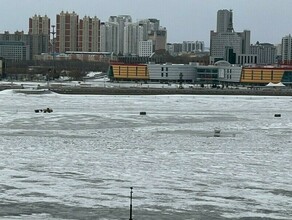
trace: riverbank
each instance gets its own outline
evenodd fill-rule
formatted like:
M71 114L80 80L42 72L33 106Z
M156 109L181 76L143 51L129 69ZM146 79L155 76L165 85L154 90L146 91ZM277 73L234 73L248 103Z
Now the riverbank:
M245 87L235 88L215 88L187 87L187 86L182 89L175 87L163 86L159 87L156 85L138 86L133 86L133 84L116 86L115 84L103 84L97 86L93 86L89 84L52 84L49 89L53 92L60 94L100 95L245 95L268 96L292 96L292 88L249 88ZM23 88L23 84L0 84L0 91L8 89L19 89ZM37 84L37 88L43 89L47 88L47 84Z
M50 90L57 93L62 94L73 94L96 95L247 95L270 96L292 96L292 89L232 89L222 89L200 88L187 88L183 89L173 88L134 88L128 87L130 88L122 87L119 88L115 87L110 88L104 87L106 88L100 87L90 87L86 88L82 87L68 87L64 88L51 88Z

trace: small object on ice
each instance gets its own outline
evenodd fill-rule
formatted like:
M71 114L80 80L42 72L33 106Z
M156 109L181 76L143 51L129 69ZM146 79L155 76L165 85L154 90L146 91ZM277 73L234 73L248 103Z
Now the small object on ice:
M214 131L214 137L220 137L221 130L219 128L215 128Z

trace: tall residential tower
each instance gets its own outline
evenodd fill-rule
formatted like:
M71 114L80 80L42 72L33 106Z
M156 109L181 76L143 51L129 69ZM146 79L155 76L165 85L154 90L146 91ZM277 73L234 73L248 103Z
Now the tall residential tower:
M99 52L100 50L100 21L96 16L92 18L88 16L86 16L82 19L80 19L79 24L78 46L78 51L88 52Z
M232 10L228 10L224 9L225 10L219 10L217 13L217 32L232 32L233 30L233 14Z
M78 45L78 27L79 17L73 10L73 13L67 13L69 12L64 13L63 10L61 13L56 16L56 24L57 22L56 31L56 42L55 49L56 47L56 52L63 53L67 51L77 51Z
M210 63L214 63L220 60L226 60L234 64L237 63L239 59L246 63L250 62L251 63L255 63L254 56L248 58L250 51L250 31L246 30L242 32L235 32L233 28L233 14L231 10L229 11L225 9L223 10L219 10L217 14L217 32L211 31L210 34ZM240 59L243 55L244 59ZM240 61L241 65L243 63Z
M29 30L28 34L31 36L30 51L30 56L33 60L35 55L38 55L42 53L46 53L49 52L50 38L50 19L46 16L34 15L33 17L29 18Z
M285 64L292 64L292 38L290 34L282 38L282 48L281 52L282 50L281 56L282 54L282 63Z

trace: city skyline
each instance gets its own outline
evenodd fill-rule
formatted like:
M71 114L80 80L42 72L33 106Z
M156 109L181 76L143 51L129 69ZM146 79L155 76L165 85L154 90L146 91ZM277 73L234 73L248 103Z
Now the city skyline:
M281 43L282 37L289 35L292 31L285 23L291 19L292 15L289 10L292 5L292 1L288 0L281 0L280 2L275 0L257 0L253 1L249 0L223 0L219 1L209 0L205 1L199 0L186 0L182 3L172 0L165 1L163 0L150 0L146 1L142 0L138 3L133 0L124 0L122 1L114 0L110 2L103 0L85 0L81 2L73 2L69 0L58 1L54 0L45 0L39 1L35 0L17 1L17 9L15 6L15 1L2 0L3 12L0 16L2 21L0 28L0 32L9 31L9 32L20 31L28 32L28 22L29 18L35 15L48 16L51 20L51 24L56 24L56 15L62 11L75 12L82 17L86 15L91 16L96 16L102 21L108 21L109 17L113 15L120 15L124 14L132 16L134 22L140 19L151 18L156 18L160 20L161 26L166 27L168 32L168 37L167 42L172 43L197 40L204 41L208 48L210 41L210 30L216 30L217 11L221 9L232 9L234 14L233 21L235 31L239 32L245 30L251 30L251 44L255 44L258 41L276 44Z

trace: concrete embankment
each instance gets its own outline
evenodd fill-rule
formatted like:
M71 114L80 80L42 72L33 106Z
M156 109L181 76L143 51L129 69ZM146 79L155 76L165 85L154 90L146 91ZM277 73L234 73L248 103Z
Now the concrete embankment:
M292 88L263 88L259 89L241 88L238 89L232 88L217 89L213 88L186 88L182 89L176 88L169 88L133 87L90 87L68 86L56 86L49 89L53 92L61 94L101 95L176 95L174 94L181 95L245 95L268 96L292 96ZM7 89L18 89L23 88L19 85L0 85L0 91ZM47 88L42 86L41 86L41 88Z
M292 96L292 89L263 89L259 90L251 89L221 89L199 88L176 89L172 88L124 88L126 87L120 88L116 88L92 87L88 88L72 87L68 87L66 88L52 88L51 91L62 94L75 94L98 95L169 95L173 94L192 95L248 95L271 96Z

